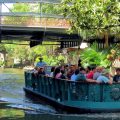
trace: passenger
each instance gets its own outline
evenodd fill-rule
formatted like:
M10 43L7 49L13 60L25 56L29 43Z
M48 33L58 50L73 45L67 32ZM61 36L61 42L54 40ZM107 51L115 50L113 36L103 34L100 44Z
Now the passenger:
M59 67L57 67L54 72L54 78L58 79L59 78L61 77L61 72Z
M47 65L44 61L43 63L43 58L41 57L40 56L39 61L36 65L36 67L43 67Z
M96 80L91 79L87 79L85 75L86 73L85 69L84 68L80 68L80 73L77 75L76 80L77 81L92 82L94 82L95 84Z
M54 73L55 67L52 67L51 70L50 77L53 77L54 75Z
M66 79L66 77L64 73L65 73L64 70L61 70L61 74L60 78L62 79Z
M71 65L67 73L67 77L70 81L72 75L74 74L75 70L74 65Z
M86 75L91 71L91 67L89 66L87 66L86 71Z
M87 79L93 79L93 76L96 71L96 67L91 67L91 70L90 71L86 76Z
M63 64L60 69L64 71L65 70L65 66Z
M86 79L85 73L86 73L85 69L81 67L80 70L79 74L76 76L76 81L85 81Z
M36 67L32 70L31 71L35 77L39 74L38 73L39 67Z
M97 79L102 73L103 68L102 67L98 67L97 66L96 71L93 76L93 79L96 80L97 80Z
M120 68L117 68L116 70L116 74L113 78L113 81L118 82L120 82Z
M80 58L79 57L78 63L78 67L82 67L81 61L82 62Z
M71 76L71 80L74 81L76 81L77 76L79 73L80 72L79 69L76 69L74 74Z
M40 67L38 70L38 74L41 75L45 75L44 67Z
M97 78L96 82L99 83L105 83L112 84L112 80L110 79L110 75L108 71L103 71L101 75Z
M65 70L65 74L66 76L69 68L69 67L70 66L66 65L64 66Z
M30 71L33 73L38 73L38 67L36 67L32 70Z

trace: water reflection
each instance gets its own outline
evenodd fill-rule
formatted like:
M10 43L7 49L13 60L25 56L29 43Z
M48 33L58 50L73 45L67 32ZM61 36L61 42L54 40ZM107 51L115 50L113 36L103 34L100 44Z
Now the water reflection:
M49 113L39 112L32 110L23 110L16 108L18 109L16 109L9 107L8 108L8 104L3 102L1 102L0 111L0 120L120 120L120 113L109 113L93 114L59 114Z
M23 120L24 116L24 112L21 110L17 111L19 110L16 111L15 109L0 109L0 119L3 120L12 119L21 120L21 117Z
M38 115L32 114L26 114L25 112L25 116L26 120L120 120L120 117L119 116L120 114L114 115L115 114L107 114L109 115L105 114L97 114L91 115L87 114L83 115L63 115L49 114L36 114Z

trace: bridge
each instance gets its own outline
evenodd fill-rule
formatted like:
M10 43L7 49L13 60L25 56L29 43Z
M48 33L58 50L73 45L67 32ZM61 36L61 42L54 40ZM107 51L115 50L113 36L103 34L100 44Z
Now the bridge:
M71 45L69 46L77 45L80 38L77 34L67 34L69 33L65 31L70 28L70 25L68 20L67 19L69 18L64 18L64 16L60 14L50 13L49 14L44 12L43 11L42 9L43 5L47 5L52 7L61 5L60 4L61 0L0 0L0 37L1 41L10 40L18 40L31 41L31 43L34 44L30 46L33 46L37 44L41 44L42 41L56 41L61 43L59 44L63 44L63 41L66 42L64 46L64 47L66 46L67 47L69 43ZM13 4L12 5L16 4L20 4L21 3L28 4L34 7L35 6L37 6L39 10L39 11L30 10L25 12L24 11L16 12L12 11L12 10L9 6L9 4ZM3 6L7 8L10 11L8 12L3 12ZM73 42L74 40L74 44Z
M45 11L45 5L49 7L54 8L56 7L59 8L61 4L61 0L0 0L0 38L2 41L9 40L21 40L35 42L37 41L38 42L34 44L41 44L43 40L44 41L56 41L60 43L62 47L69 47L77 45L79 45L82 40L80 36L77 35L79 34L73 33L75 34L70 34L65 30L68 30L70 28L70 24L68 20L70 18L68 17L64 18L64 17L61 13L56 10L52 11ZM26 5L26 4L32 8L26 11L27 12L20 10L22 11L13 11L9 6L9 4L13 4L11 5L18 4L22 3ZM112 44L120 42L119 38L117 39L112 38L108 41L111 41ZM7 8L10 11L8 12L3 12L2 9L3 6ZM94 39L90 39L86 41L92 43L96 40ZM104 44L102 40L97 40L100 41L101 47L103 43ZM36 9L37 7L37 11Z

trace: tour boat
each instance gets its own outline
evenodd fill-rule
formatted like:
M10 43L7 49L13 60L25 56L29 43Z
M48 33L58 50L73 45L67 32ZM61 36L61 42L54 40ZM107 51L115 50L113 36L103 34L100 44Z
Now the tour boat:
M66 111L72 113L84 113L89 112L87 113L96 112L119 112L120 110L120 84L118 83L113 83L112 85L106 84L101 84L82 82L77 82L69 80L57 79L46 76L38 75L39 76L34 76L33 72L27 71L25 73L25 85L24 89L26 93L36 96L42 100L43 100L52 106L62 111Z

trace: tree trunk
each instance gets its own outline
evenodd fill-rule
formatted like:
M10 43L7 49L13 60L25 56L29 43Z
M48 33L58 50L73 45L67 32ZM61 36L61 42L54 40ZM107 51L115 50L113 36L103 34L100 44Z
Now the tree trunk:
M109 35L107 31L105 33L105 48L108 48L109 46Z
M6 52L3 52L3 56L4 68L6 65Z

